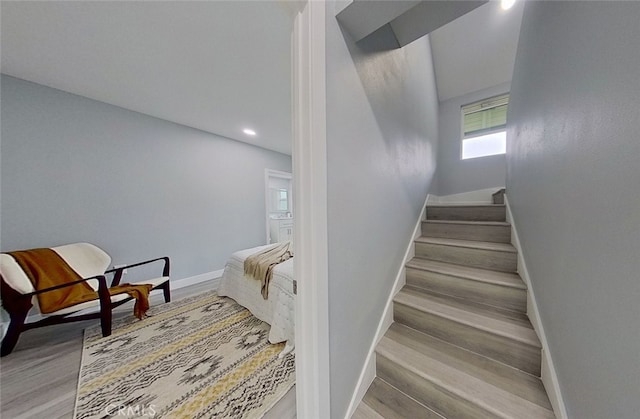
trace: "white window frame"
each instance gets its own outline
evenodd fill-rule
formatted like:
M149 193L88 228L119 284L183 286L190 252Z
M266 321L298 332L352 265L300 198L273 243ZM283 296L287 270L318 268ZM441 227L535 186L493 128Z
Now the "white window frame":
M498 155L504 155L506 152L506 124L493 128L488 128L479 132L469 135L465 135L465 124L464 120L466 115L474 112L468 112L477 108L476 112L493 108L506 104L508 106L510 93L508 92L502 94L490 97L461 106L460 115L460 160L467 160ZM505 133L505 144L504 151L469 157L465 157L464 150L464 142L468 140L491 135L497 133Z

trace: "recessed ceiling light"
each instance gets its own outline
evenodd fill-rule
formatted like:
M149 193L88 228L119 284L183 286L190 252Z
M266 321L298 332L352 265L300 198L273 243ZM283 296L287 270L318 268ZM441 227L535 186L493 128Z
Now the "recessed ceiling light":
M514 6L516 0L501 0L501 6L503 10L507 10Z
M242 130L244 131L243 132L248 135L251 136L255 136L257 132L251 129L247 128Z

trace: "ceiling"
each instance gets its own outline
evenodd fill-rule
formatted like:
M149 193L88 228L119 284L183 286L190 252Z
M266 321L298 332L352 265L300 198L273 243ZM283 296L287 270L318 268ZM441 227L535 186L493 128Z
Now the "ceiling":
M524 6L524 1L518 1L509 11L502 10L499 1L490 1L431 33L430 36L439 100L443 101L511 81Z
M3 2L1 10L1 71L6 74L118 106L291 155L291 60L290 35L293 22L292 11L285 1L131 2ZM250 128L258 132L254 138L243 133L243 128Z
M291 155L291 57L290 38L295 2L278 1L75 2L41 1L1 2L1 69L3 73L223 136ZM441 101L511 81L523 8L521 0L509 11L502 11L498 1L492 1L432 32L431 40L439 99ZM257 131L255 138L242 133L245 127Z

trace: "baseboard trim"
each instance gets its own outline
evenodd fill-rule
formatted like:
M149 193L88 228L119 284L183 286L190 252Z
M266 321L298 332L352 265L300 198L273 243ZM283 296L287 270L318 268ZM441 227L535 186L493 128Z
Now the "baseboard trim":
M427 202L430 204L460 204L469 205L473 204L477 205L486 204L492 204L492 194L504 188L504 186L497 186L495 187L455 194L439 196L434 196L431 201Z
M366 358L348 409L345 419L351 418L372 382L376 376L375 348L393 322L393 299L397 293L406 284L405 269L406 263L415 256L415 249L414 242L421 234L422 221L426 219L426 208L427 204L433 202L435 195L428 194L424 202L420 216L414 228L413 234L405 252L404 258L399 270L395 279L393 288L388 298L375 335Z
M527 314L541 342L542 346L541 357L542 355L541 378L556 416L561 419L567 419L568 416L565 404L562 396L556 371L550 352L545 332L538 308L536 299L523 255L522 249L517 230L515 221L511 212L508 196L505 194L504 198L506 207L507 221L511 224L512 234L511 244L518 250L518 258L517 265L518 272L527 286Z
M211 286L212 291L217 289L222 275L225 269L221 269L219 270L213 271L190 277L184 278L170 282L172 290L175 290L207 281L212 281ZM28 316L25 323L32 323L40 320L46 317L41 315L40 313L35 313ZM6 316L7 320L0 323L0 336L4 337L9 324L8 315ZM81 312L77 314L85 314L97 311L94 307ZM3 317L5 316L3 309Z
M209 272L198 275L180 279L180 280L171 281L171 289L178 289L197 284L203 282L208 281L212 281L212 290L217 289L221 277L225 269L220 269L218 270Z

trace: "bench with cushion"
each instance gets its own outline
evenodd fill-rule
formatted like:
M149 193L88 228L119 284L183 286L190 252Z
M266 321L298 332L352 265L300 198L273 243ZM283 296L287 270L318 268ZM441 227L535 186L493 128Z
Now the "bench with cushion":
M2 342L0 355L5 356L13 351L21 332L34 328L56 324L100 318L103 336L109 336L111 332L112 310L133 298L127 293L112 294L119 285L125 270L157 262L163 264L162 275L133 285L148 284L151 290L163 289L165 302L170 302L170 284L169 280L170 262L168 256L107 270L111 262L110 256L98 247L88 243L76 243L50 248L76 275L80 279L37 290L33 282L33 272L27 273L24 268L25 262L20 263L9 253L0 253L0 276L2 307L9 314L10 322ZM86 287L89 293L96 292L95 298L54 311L42 315L38 302L37 295L67 290L79 283L87 283L90 288ZM26 322L28 314L35 305L41 314L41 318L34 322ZM107 276L113 276L108 286Z

